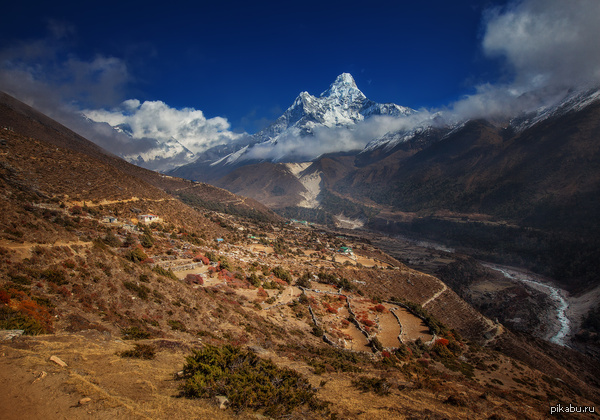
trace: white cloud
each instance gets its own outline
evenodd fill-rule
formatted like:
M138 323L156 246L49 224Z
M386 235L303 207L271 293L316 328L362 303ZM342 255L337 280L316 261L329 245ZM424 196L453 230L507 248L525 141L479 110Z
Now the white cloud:
M504 56L515 73L515 83L536 87L551 85L576 86L587 83L599 83L600 76L600 2L596 0L526 0L510 3L506 8L490 10L486 16L486 27L483 42L484 51L490 56Z
M45 38L18 42L0 51L0 89L42 112L109 151L121 156L133 157L159 154L173 145L173 138L195 153L216 145L230 142L244 136L230 131L230 125L227 119L220 117L206 118L202 111L189 108L178 110L158 101L141 102L135 99L124 100L124 93L128 85L134 80L125 61L117 57L99 54L88 57L81 57L72 52L69 38L75 31L73 27L58 21L49 20L48 25L49 35ZM186 163L190 156L183 153L157 163L142 163L154 169L165 169ZM109 125L127 124L131 129L134 139L112 129ZM82 113L100 123L95 123L82 117ZM118 108L110 108L119 103Z
M117 57L98 55L86 59L65 53L66 46L58 39L45 39L19 43L0 52L0 89L35 107L50 111L56 106L49 106L50 102L60 103L63 108L68 104L86 104L90 106L103 106L120 101L123 87L132 80L125 62Z
M159 141L168 141L173 138L193 152L198 153L216 145L227 143L240 138L242 134L233 133L230 129L230 125L227 119L220 117L206 118L201 110L191 108L175 109L160 101L146 101L142 103L136 99L130 99L122 103L119 107L109 110L96 109L83 111L86 116L96 122L105 122L113 126L123 125L133 138L153 138Z
M532 111L542 106L554 103L565 97L570 89L585 89L600 84L600 4L599 0L523 0L508 3L505 7L488 10L484 15L484 34L481 47L489 57L503 59L509 74L504 74L504 83L487 83L475 87L475 93L467 95L449 106L444 112L448 119L455 122L475 118L507 119L525 111Z

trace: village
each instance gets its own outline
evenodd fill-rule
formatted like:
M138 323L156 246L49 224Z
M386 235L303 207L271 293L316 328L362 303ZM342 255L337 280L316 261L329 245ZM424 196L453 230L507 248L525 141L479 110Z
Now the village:
M366 245L346 242L344 237L333 237L322 230L315 232L304 223L293 219L283 227L270 227L271 233L258 235L246 234L244 245L228 243L222 238L215 238L211 247L194 246L181 235L168 237L168 250L158 253L145 249L148 258L141 263L170 271L181 281L195 288L211 288L238 295L262 316L285 321L286 328L309 328L331 345L342 349L372 353L373 339L381 349L392 351L401 344L416 341L431 344L435 339L425 322L400 303L373 300L358 293L351 286L365 282L352 279L340 288L339 279L317 274L337 266L377 268L400 270L399 266L353 251L353 247L361 249ZM161 233L160 217L153 214L139 214L133 221L121 222L115 217L102 217L102 223L140 233L151 230L154 237ZM251 228L223 214L218 214L234 231L245 232ZM299 319L294 316L294 309L301 302L307 304L311 319ZM300 272L308 266L316 273L305 273L303 279ZM121 235L120 239L125 240L127 235ZM277 267L272 272L268 267Z

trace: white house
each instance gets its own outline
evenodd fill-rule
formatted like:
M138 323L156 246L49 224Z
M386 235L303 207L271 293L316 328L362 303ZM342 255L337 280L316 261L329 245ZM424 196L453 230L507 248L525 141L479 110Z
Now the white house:
M145 215L140 215L138 218L139 221L145 223L156 222L160 220L160 217L156 215L150 214L143 214Z

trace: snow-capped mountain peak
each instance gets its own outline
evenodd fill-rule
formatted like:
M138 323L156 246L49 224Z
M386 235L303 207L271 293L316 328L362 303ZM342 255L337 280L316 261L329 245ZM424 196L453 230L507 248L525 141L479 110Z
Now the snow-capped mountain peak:
M396 117L416 113L414 110L391 103L382 104L369 100L360 90L351 74L343 72L320 96L316 97L305 91L300 93L289 108L271 125L253 136L248 148L232 153L217 163L230 165L244 160L255 159L287 162L316 159L320 154L347 150L364 147L364 139L354 139L350 133L358 123L375 116ZM322 135L329 130L330 135Z
M366 100L366 96L359 90L353 77L348 73L343 73L336 78L336 79L327 90L321 93L320 98L344 99L345 101L352 102L359 100Z

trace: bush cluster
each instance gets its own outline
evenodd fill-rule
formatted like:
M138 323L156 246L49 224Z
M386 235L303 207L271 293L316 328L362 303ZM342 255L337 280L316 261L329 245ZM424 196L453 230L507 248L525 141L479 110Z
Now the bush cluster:
M25 292L14 289L0 290L0 329L15 329L24 330L24 334L35 335L52 332L52 318L48 309L35 299L28 296Z
M149 295L151 291L148 287L142 284L138 285L136 283L128 281L123 281L123 285L129 290L136 293L140 299L145 300L147 300Z
M324 409L323 403L317 400L315 391L307 380L294 370L277 367L271 360L263 360L253 353L228 344L222 347L208 345L199 350L194 350L192 354L186 358L182 379L185 381L181 387L183 396L194 398L211 398L222 394L229 399L232 409L239 411L247 408L263 410L265 415L273 417L289 413L302 405L312 409Z
M153 269L154 272L165 277L171 278L173 280L178 280L178 279L171 269L165 269L157 265Z
M373 392L379 395L386 395L390 393L391 386L385 378L372 378L365 376L361 376L352 381L353 386L360 390L364 392Z
M130 326L132 327L125 328L121 330L122 338L126 340L132 340L147 339L152 337L151 333L141 329L137 326Z
M128 350L118 353L121 357L126 358L135 358L149 360L154 358L156 354L155 348L153 346L146 344L135 344L134 349Z

